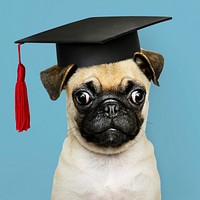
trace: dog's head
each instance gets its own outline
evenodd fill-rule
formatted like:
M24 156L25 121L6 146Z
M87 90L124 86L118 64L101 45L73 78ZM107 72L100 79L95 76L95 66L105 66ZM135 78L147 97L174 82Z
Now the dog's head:
M114 63L93 66L82 68L72 65L62 68L54 66L42 72L41 73L41 78L43 83L49 94L51 99L56 100L59 96L62 89L66 88L67 98L67 103L68 125L71 133L82 145L91 150L100 153L117 153L126 149L134 143L134 139L144 132L146 124L148 109L148 97L151 79L156 85L159 85L158 79L162 70L164 61L162 55L152 52L143 50L140 52L135 53L134 58L127 60Z

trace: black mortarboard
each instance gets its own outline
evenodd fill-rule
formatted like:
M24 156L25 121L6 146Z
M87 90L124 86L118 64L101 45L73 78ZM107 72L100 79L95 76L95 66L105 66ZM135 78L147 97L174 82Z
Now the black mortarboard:
M171 17L166 17L126 16L123 17L97 17L85 19L62 26L16 41L16 43L56 43L58 65L62 67L66 66L70 64L75 64L80 67L95 65L99 64L115 62L133 57L134 52L140 51L140 45L137 32L138 30L154 24L162 22L171 19Z

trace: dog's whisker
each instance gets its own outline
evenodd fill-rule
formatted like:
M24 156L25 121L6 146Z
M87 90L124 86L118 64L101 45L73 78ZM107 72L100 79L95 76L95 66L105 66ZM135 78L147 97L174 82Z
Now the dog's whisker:
M154 123L148 121L145 123L149 124L153 124Z
M75 127L72 127L67 130L67 134L72 133L74 131L78 130L77 127L73 126ZM75 137L71 137L70 144L71 146L75 140Z
M67 128L67 133L71 132L69 131L77 130L77 128L76 127L72 127L68 129Z

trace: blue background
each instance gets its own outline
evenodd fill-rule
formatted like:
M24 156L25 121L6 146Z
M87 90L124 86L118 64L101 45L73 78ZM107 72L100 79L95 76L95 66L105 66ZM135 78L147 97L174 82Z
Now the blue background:
M1 65L0 82L0 200L22 200L49 199L50 197L54 171L57 164L63 141L67 132L67 127L65 113L65 96L64 91L56 103L50 100L40 81L39 72L57 63L56 58L55 46L51 44L27 44L22 46L22 61L27 69L26 81L29 92L29 98L31 109L31 129L23 133L15 132L14 109L14 88L16 79L17 59L17 47L13 42L19 39L67 23L92 16L133 15L149 15L172 16L173 20L144 29L139 32L142 48L160 52L165 56L165 67L160 79L161 88L152 85L150 97L150 106L147 130L147 135L154 145L162 182L162 192L163 200L195 200L200 199L200 154L200 141L199 120L200 105L199 76L200 72L199 57L200 14L199 9L200 5L198 0L188 1L169 0L165 1L157 0L145 0L141 1L127 0L83 0L75 0L71 1L63 0L23 0L11 1L1 0L0 7L0 61Z

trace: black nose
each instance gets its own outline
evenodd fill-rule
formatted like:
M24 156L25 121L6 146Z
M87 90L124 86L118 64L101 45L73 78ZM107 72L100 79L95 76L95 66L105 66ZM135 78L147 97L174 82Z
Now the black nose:
M107 117L112 118L114 118L118 115L119 111L119 105L118 103L114 101L114 102L112 101L108 101L110 102L106 102L104 105L104 113Z

